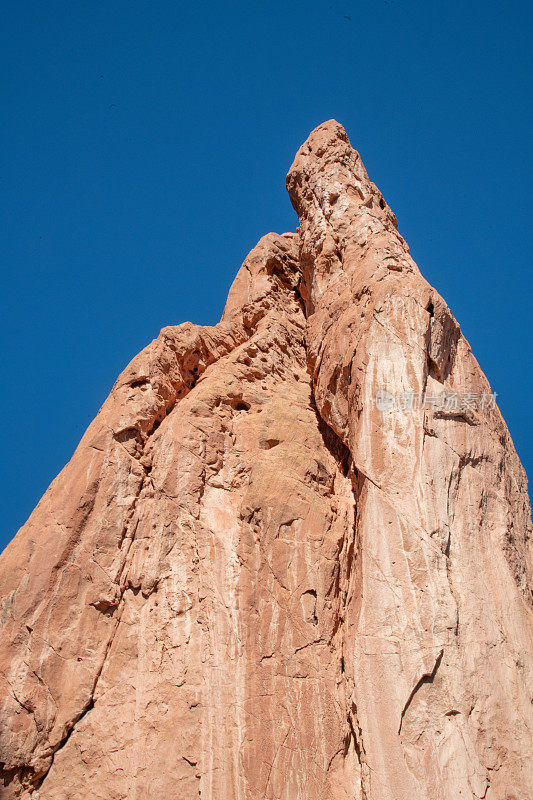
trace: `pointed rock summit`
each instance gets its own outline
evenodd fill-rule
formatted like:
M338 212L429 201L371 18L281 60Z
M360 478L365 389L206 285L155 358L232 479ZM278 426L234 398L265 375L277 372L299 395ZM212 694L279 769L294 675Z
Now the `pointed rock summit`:
M531 800L533 783L533 703L532 534L526 477L486 379L445 302L423 278L397 228L396 219L337 121L320 125L298 151L286 182L299 222L297 233L266 235L245 260L232 285L221 322L211 328L185 323L167 328L126 367L71 458L0 559L2 634L0 642L0 798L9 800L435 800Z

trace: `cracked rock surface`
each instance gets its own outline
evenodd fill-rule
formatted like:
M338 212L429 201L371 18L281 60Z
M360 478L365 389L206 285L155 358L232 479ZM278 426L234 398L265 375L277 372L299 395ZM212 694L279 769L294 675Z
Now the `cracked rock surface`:
M377 395L490 397L491 389L446 303L422 277L388 207L338 122L320 125L299 150L286 181L300 223L297 233L265 235L246 259L233 283L221 322L212 328L186 324L166 328L125 369L72 457L0 559L0 799L5 800L193 800L531 800L533 781L533 701L532 532L526 477L500 413L494 403L471 403L447 410L419 403L380 407Z

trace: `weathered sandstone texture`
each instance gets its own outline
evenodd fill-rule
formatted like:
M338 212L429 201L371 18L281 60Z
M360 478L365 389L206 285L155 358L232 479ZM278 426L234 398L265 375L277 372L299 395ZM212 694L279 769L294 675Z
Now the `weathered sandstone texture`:
M286 182L301 223L296 234L267 234L244 262L231 289L221 323L211 328L186 324L167 328L127 366L74 454L1 558L0 728L1 798L8 800L408 800L528 800L533 797L533 703L532 537L526 478L502 417L490 401L488 384L446 303L421 275L396 227L396 220L338 122L330 121L317 128L297 153ZM442 392L475 400L445 407L405 402L406 396L442 397ZM375 402L382 390L404 399L391 408Z

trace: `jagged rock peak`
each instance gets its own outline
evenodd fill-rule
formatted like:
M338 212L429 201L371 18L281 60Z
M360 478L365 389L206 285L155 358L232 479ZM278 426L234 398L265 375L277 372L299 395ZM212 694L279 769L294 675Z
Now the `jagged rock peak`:
M533 717L532 530L526 478L488 383L445 302L419 273L391 211L338 122L331 120L316 128L299 150L287 177L287 188L300 220L297 233L265 235L244 261L230 290L221 322L214 326L170 325L126 367L71 458L0 559L0 759L4 800L125 800L166 797L217 800L530 800L533 783Z

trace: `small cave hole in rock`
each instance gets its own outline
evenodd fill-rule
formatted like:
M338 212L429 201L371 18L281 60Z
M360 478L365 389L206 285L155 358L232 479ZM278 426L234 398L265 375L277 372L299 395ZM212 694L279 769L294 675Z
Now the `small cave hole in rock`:
M251 408L250 404L245 401L241 400L234 400L231 404L235 411L247 411Z
M383 198L380 198L379 203L380 208L383 210L385 209L385 202Z
M280 444L280 440L276 439L265 439L260 441L260 448L263 450L268 450L273 448Z
M316 614L316 606L317 594L315 590L308 590L303 593L301 598L303 606L305 621L310 624L317 625L318 621Z
M140 379L135 380L130 383L130 388L137 388L148 385L149 383L148 379L144 378L140 378Z
M430 317L433 317L434 315L434 307L433 302L430 301L427 307L427 310L430 315Z

